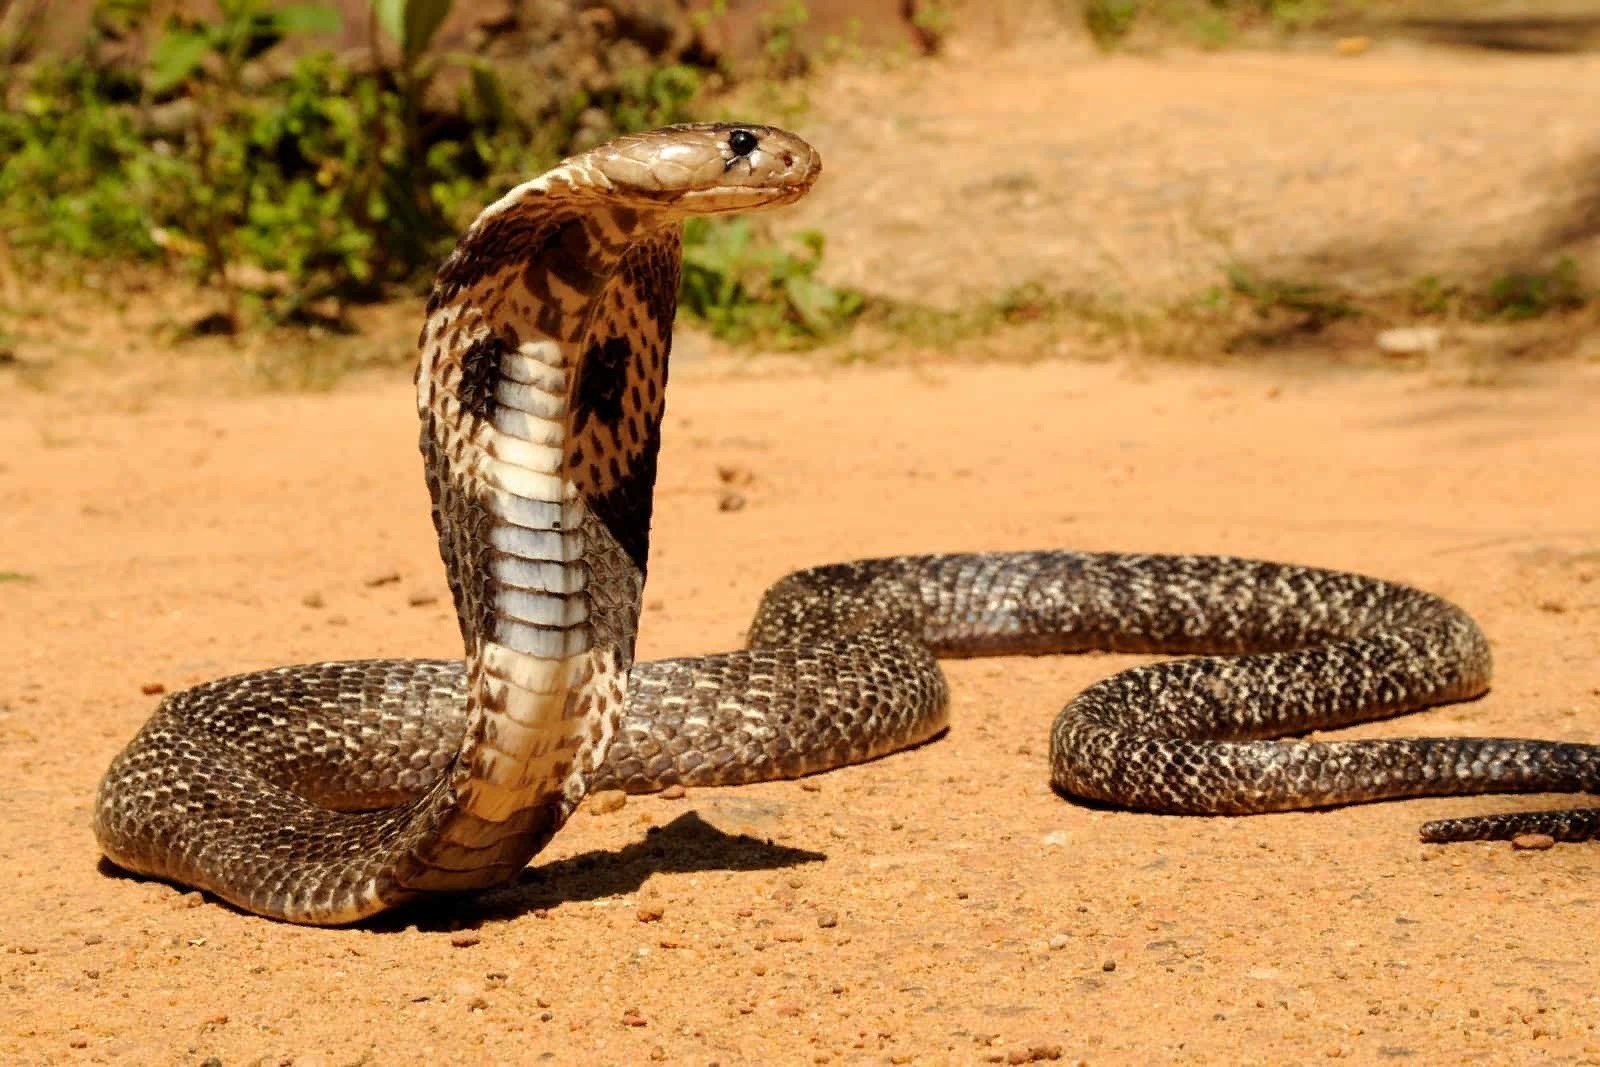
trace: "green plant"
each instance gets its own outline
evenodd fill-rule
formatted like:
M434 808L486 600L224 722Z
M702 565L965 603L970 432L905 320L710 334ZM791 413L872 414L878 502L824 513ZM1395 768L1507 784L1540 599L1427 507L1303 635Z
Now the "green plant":
M589 102L600 107L610 116L613 125L620 133L689 121L694 117L693 103L705 87L701 74L696 68L681 64L670 64L651 68L634 67L619 72L615 89Z
M345 302L378 298L395 286L421 285L469 218L508 187L580 147L616 132L692 120L714 73L686 64L647 65L610 73L610 82L577 94L503 78L485 60L433 54L430 49L450 0L371 0L372 59L361 64L302 43L291 59L277 43L326 31L338 24L332 7L257 0L218 0L206 19L184 11L157 22L150 0L98 0L92 37L76 59L41 59L21 75L0 115L0 232L9 253L30 259L157 260L192 273L220 295L220 305L194 317L188 332L233 332L258 319L340 326ZM841 328L859 306L859 296L826 286L814 276L823 248L815 236L775 246L763 231L701 232L690 237L689 303L722 331L798 345ZM806 15L797 2L774 16L773 55L785 55ZM464 68L457 106L440 105L439 74L450 63ZM151 42L143 66L131 66L129 40Z
M1083 10L1086 27L1100 48L1110 50L1123 43L1140 23L1148 22L1151 26L1177 34L1200 47L1216 48L1228 45L1241 30L1263 27L1279 33L1290 33L1308 28L1325 20L1331 14L1329 0L1086 0ZM1356 11L1365 6L1368 0L1333 0L1333 4L1345 11Z
M426 156L421 127L421 108L423 96L436 68L424 62L426 50L453 6L452 0L369 0L373 21L384 29L399 47L399 61L386 67L376 33L371 35L375 67L388 70L398 89L401 105L400 128L407 165L420 165ZM413 209L421 216L433 215L441 223L434 201L424 183L415 183L410 190ZM379 140L372 155L381 157L383 141Z
M1461 299L1461 286L1443 281L1438 275L1429 274L1417 279L1412 285L1406 299L1407 310L1410 314L1418 316L1439 316L1453 314L1459 306Z
M0 112L0 224L14 248L54 247L76 256L95 256L111 248L147 257L160 251L151 234L144 205L148 200L171 204L190 170L172 155L147 152L133 113L115 101L138 95L137 85L78 60L40 66L14 96L18 105Z
M1487 317L1515 321L1533 318L1560 311L1577 310L1588 302L1589 294L1585 291L1576 261L1570 256L1564 256L1549 269L1508 272L1493 279L1481 299L1481 311Z
M1200 10L1190 16L1183 27L1186 34L1195 45L1201 48L1215 50L1225 48L1234 40L1236 29L1234 22L1226 13L1214 10Z
M911 25L916 32L919 44L923 52L930 55L938 53L955 22L955 15L949 4L938 0L910 0L909 4Z
M801 33L811 17L804 0L782 0L782 2L761 16L758 24L762 45L764 76L775 79L792 78L806 73L810 66L810 58L802 46Z
M1108 49L1115 47L1130 33L1139 14L1141 5L1140 0L1086 0L1084 7L1085 24L1092 37L1101 48Z
M1254 0L1255 6L1280 29L1292 31L1312 26L1329 16L1329 6L1326 0Z
M239 256L238 221L249 218L258 186L251 180L250 115L242 100L242 75L246 62L295 33L337 31L340 23L336 10L314 4L268 7L263 0L218 0L219 17L214 20L171 19L151 50L144 88L151 99L170 98L181 92L192 105L179 140L182 156L192 167L197 181L180 187L188 197L185 214L191 219L200 250L199 263L203 276L217 285L224 297L226 331L235 333L239 326L239 285L230 267Z
M1228 284L1232 293L1244 299L1258 317L1267 318L1277 313L1287 313L1298 317L1298 328L1313 333L1338 320L1360 316L1360 310L1351 300L1325 285L1294 281L1278 277L1259 274L1235 262L1224 269Z
M760 239L746 218L721 221L691 219L685 229L680 307L705 322L714 335L730 341L763 340L784 347L802 347L836 337L862 312L866 301L858 291L830 286L816 276L823 258L824 238L818 231L802 231L792 239L799 247Z

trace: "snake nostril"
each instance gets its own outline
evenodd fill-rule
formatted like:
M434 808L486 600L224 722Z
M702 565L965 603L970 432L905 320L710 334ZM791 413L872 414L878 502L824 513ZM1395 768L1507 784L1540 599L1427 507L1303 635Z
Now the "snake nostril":
M788 152L784 152L782 158L782 160L785 167L792 167L794 163L794 158L792 154Z

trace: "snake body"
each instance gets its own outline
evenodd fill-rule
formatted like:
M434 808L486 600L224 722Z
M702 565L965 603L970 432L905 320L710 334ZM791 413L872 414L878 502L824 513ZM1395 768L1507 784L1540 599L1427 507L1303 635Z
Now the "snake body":
M421 336L417 388L424 465L439 544L464 641L464 660L374 660L290 666L214 681L169 696L106 772L97 797L94 828L106 857L127 870L205 889L251 912L300 923L345 924L427 894L486 888L512 880L592 788L654 789L790 778L882 755L936 736L947 724L947 692L937 657L1105 650L1200 654L1123 671L1083 692L1060 713L1051 732L1051 779L1062 792L1156 812L1251 813L1409 796L1494 791L1593 791L1600 782L1600 746L1504 739L1267 740L1480 695L1490 682L1490 652L1480 629L1455 605L1415 589L1341 572L1230 558L1041 552L899 557L825 566L788 575L765 593L745 651L636 665L633 661L685 217L783 205L805 194L821 169L816 151L795 136L769 127L703 124L624 137L567 160L484 210L438 273ZM1430 823L1423 836L1439 841L1540 831L1575 840L1597 832L1592 813L1563 812Z

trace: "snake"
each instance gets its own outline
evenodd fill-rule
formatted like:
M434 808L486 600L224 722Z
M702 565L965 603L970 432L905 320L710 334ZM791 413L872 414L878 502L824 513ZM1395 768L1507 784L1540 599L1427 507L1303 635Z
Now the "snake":
M742 651L634 663L686 219L790 205L817 182L821 155L797 135L762 125L686 124L620 137L569 158L483 209L436 273L418 343L416 402L432 519L464 646L463 659L377 659L280 667L212 681L167 695L101 779L92 821L103 856L128 872L206 891L244 911L299 924L345 925L424 897L489 889L513 881L593 789L653 790L786 779L873 759L933 739L948 729L950 696L939 658L1100 651L1166 654L1091 685L1065 705L1050 728L1050 779L1061 794L1144 812L1237 815L1417 796L1493 792L1594 792L1600 784L1600 746L1537 740L1452 737L1322 740L1307 733L1479 696L1489 687L1492 655L1484 633L1460 607L1416 588L1345 572L1231 557L1036 551L904 556L819 566L789 574L765 591ZM1453 841L1543 832L1566 841L1600 836L1593 809L1443 820L1423 827L1425 841Z

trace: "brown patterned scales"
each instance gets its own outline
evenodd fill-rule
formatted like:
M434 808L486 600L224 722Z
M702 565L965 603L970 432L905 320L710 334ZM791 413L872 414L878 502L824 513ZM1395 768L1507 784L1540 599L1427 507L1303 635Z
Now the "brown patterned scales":
M744 652L633 665L684 217L786 204L805 194L821 168L816 152L790 133L757 126L697 125L624 137L565 162L484 210L439 272L421 337L417 389L427 486L465 645L465 661L373 660L286 667L212 682L169 696L106 773L95 807L95 829L106 856L127 869L206 889L245 909L294 922L344 924L430 892L477 889L509 882L560 827L588 788L654 789L792 777L882 755L935 736L946 727L946 688L935 657L1106 650L1207 654L1135 668L1092 686L1062 710L1051 733L1051 778L1062 791L1153 811L1247 813L1421 795L1516 790L1593 791L1600 782L1600 747L1535 741L1451 738L1325 742L1264 740L1476 696L1489 685L1490 651L1475 623L1452 604L1413 589L1344 573L1222 557L1108 555L1052 552L900 557L815 568L788 576L766 593ZM1600 834L1592 811L1454 820L1423 828L1430 841L1542 831L1570 841Z

